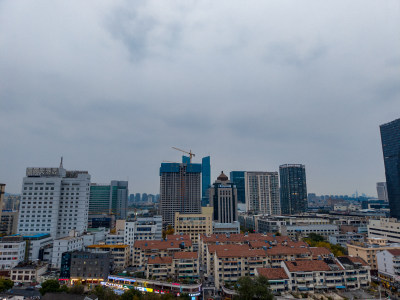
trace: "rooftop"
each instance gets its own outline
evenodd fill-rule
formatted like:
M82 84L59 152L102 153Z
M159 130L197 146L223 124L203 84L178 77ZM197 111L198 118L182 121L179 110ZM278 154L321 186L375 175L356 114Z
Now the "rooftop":
M173 256L174 259L197 259L198 257L198 253L196 252L175 252Z
M257 268L257 271L260 276L263 276L270 280L283 279L288 279L288 276L283 268Z
M147 264L172 264L172 257L166 256L168 257L159 257L149 258Z
M331 271L331 269L328 265L328 264L321 260L296 260L294 261L286 261L284 262L290 272L303 272L322 271Z

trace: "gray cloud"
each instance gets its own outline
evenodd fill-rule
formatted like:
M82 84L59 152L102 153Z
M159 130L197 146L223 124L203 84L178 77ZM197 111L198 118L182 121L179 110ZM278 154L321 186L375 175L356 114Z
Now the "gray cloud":
M400 109L400 41L396 38L400 33L400 11L397 1L386 1L384 5L375 1L281 1L277 2L205 1L32 1L18 2L9 0L0 2L0 130L3 141L0 146L0 181L6 182L8 192L18 192L26 166L56 166L60 155L64 155L66 168L89 169L95 182L129 178L132 192L158 192L158 168L162 160L180 160L180 153L172 150L171 146L194 150L197 156L212 155L213 177L221 170L277 170L280 163L306 163L309 190L319 193L352 193L356 190L374 195L376 181L384 180L384 176L378 124L398 118Z

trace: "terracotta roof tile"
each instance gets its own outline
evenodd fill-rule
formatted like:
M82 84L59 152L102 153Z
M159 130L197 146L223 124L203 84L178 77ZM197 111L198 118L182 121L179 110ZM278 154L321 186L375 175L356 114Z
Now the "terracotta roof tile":
M328 249L324 247L310 247L309 249L311 250L312 254L313 257L317 258L319 256L327 256L332 254L329 249Z
M175 252L173 256L174 259L197 259L198 257L198 253L196 252Z
M389 252L393 255L396 256L400 256L400 249L389 249L391 250L386 250Z
M329 266L324 261L320 260L296 260L294 261L286 261L284 262L290 272L302 272L321 271L329 271L331 270Z
M236 251L244 251L250 249L248 245L247 244L241 245L237 244L229 245L219 245L211 244L213 245L208 245L208 250L210 253L214 253L217 250Z
M260 276L263 276L270 280L281 279L288 279L288 276L283 268L257 268L257 271Z
M250 249L239 250L225 249L216 249L216 255L221 258L224 257L266 257L266 254L264 250Z
M311 250L310 252L309 248L298 247L280 246L276 246L269 249L267 249L266 252L268 256L277 255L287 255L304 254L308 256L311 255Z
M159 257L149 258L147 264L172 264L172 257L168 257L168 256L166 257Z
M166 250L172 248L180 248L181 243L184 243L185 248L188 247L192 246L192 244L191 240L166 240L168 241L162 240L142 240L140 241L135 241L134 244L134 248L139 248L143 250L148 249L153 249Z

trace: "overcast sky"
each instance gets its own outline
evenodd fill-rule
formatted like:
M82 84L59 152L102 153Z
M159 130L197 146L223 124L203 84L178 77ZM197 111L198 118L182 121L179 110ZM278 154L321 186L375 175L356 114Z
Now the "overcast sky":
M62 154L65 168L88 170L92 176L92 182L105 183L113 179L129 180L130 192L159 193L159 167L162 160L179 161L181 153L171 149L172 145L196 153L195 161L200 162L202 156L211 155L213 182L222 169L227 173L233 170L277 171L281 163L301 163L306 165L308 191L320 194L352 194L356 191L376 195L375 182L385 180L379 129L379 125L400 117L400 4L399 0L289 1L282 0L242 1L227 0L137 1L18 1L0 1L0 182L7 183L6 192L19 194L26 167L57 167Z

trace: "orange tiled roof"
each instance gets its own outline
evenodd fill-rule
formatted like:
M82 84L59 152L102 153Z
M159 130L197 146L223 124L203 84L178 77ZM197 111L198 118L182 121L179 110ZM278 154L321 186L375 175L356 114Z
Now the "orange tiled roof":
M369 266L368 263L365 262L361 257L353 256L344 256L346 257L352 261L354 263L360 263L364 266Z
M228 251L244 251L250 249L248 245L247 244L241 245L237 244L227 245L220 245L210 244L212 245L208 245L208 250L211 254L212 253L216 252L216 250L224 250L226 249Z
M270 280L281 279L288 279L288 275L286 273L283 268L257 268L257 271L260 276L263 276Z
M286 261L284 262L290 272L302 272L321 271L329 271L331 270L327 263L321 260L297 260L293 261Z
M391 250L386 250L389 252L393 255L396 256L400 256L400 249L389 249Z
M175 252L173 256L174 259L197 259L198 257L198 253L196 252Z
M216 255L221 258L224 257L266 257L266 254L264 250L250 249L246 249L240 250L236 249L232 249L226 248L228 249L216 249Z
M172 257L166 256L168 257L159 257L149 258L147 264L172 264Z
M140 241L135 241L134 244L134 248L139 248L143 250L147 249L151 249L166 250L172 248L179 248L181 243L184 242L185 248L189 246L193 246L191 240L142 240Z
M166 240L191 240L190 235L186 235L174 234L172 235L168 235L166 236Z
M294 247L284 246L279 245L277 246L276 246L266 250L267 255L271 256L274 255L289 255L302 254L306 254L311 255L311 250L310 252L309 248L298 247Z
M313 257L324 256L326 256L332 254L329 249L328 249L324 247L310 247L309 249L311 250Z

